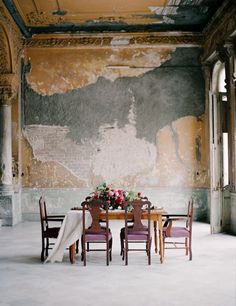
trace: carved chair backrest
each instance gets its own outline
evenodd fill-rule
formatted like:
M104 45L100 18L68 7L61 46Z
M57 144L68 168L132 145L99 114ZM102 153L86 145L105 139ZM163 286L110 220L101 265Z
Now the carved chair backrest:
M150 212L151 204L149 201L139 200L135 200L131 201L125 201L123 204L125 211L125 227L127 227L128 219L128 207L132 206L133 208L132 212L133 214L133 226L131 230L132 231L141 231L144 229L146 229L145 225L142 222L142 216L144 209L147 210L148 214L148 229L150 232Z
M83 208L83 230L85 230L84 225L85 227L85 215L86 211L89 211L91 215L92 219L92 223L90 227L85 231L88 233L98 233L104 230L104 226L102 229L100 222L101 207L103 206L103 203L98 199L93 198L93 199L86 201L85 201L81 204ZM105 205L106 209L106 218L105 222L106 230L108 231L109 226L108 215L108 205Z

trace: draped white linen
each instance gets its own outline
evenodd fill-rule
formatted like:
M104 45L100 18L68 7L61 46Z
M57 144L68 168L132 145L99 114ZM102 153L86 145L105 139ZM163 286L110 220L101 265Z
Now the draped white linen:
M49 255L45 261L45 262L49 262L53 263L56 262L62 262L64 253L64 250L77 241L78 239L81 240L81 237L83 229L83 225L82 218L83 214L82 210L70 210L66 215L61 226L58 237L52 250L49 254ZM85 217L85 225L87 229L90 226L92 222L92 218L89 212L86 212Z

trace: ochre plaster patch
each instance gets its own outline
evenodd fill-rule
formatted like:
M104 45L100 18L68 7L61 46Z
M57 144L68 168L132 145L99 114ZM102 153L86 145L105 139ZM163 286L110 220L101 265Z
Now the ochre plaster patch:
M168 126L164 128L157 133L157 149L156 174L159 179L159 184L163 186L179 186L183 185L197 187L207 187L209 183L209 178L207 173L206 150L204 134L205 136L204 125L204 116L200 119L190 116L179 119L172 123L172 127ZM196 138L198 141L198 148L201 152L202 159L200 161L196 155Z
M113 81L120 77L130 77L139 76L159 66L163 63L171 58L171 53L176 49L172 47L164 48L122 48L115 47L111 48L89 49L50 49L49 53L47 49L27 49L26 56L30 61L31 65L31 70L27 75L27 80L32 89L40 95L51 95L57 93L64 93L74 89L83 87L96 82L99 77L103 77Z

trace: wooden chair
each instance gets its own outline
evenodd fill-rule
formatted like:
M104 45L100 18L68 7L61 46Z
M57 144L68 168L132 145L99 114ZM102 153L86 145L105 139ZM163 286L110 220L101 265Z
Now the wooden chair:
M42 243L41 260L43 263L45 255L48 256L48 250L53 248L49 247L55 243L50 241L52 240L50 239L56 239L58 235L60 228L61 227L51 227L49 226L49 222L58 222L62 223L65 216L63 215L47 215L46 204L45 199L41 196L39 200L39 204L40 216L41 223Z
M122 259L125 260L125 265L128 265L128 251L146 251L148 258L148 264L151 265L151 245L150 222L150 215L151 203L148 201L138 200L134 200L130 202L124 202L123 204L125 211L125 225L124 229L125 230L121 229L121 234L124 230L124 237L123 244L121 239L122 255ZM144 225L141 220L143 209L148 210L148 226ZM128 206L132 205L133 209L132 211L133 215L133 225L128 227L128 221L131 219L128 215ZM140 249L140 248L129 248L130 243L145 243L145 248Z
M121 247L120 251L120 255L123 256L124 243L125 235L125 227L123 227L122 229L121 227L120 234L120 247ZM134 219L132 215L127 221L127 222L131 224L127 227L129 228L132 228L133 226ZM141 197L140 200L144 201L148 201L148 199L145 195L145 197Z
M112 236L111 232L109 228L108 209L108 203L106 206L106 215L105 226L101 226L100 221L100 215L102 203L99 199L93 199L86 201L81 204L83 208L83 233L81 241L82 243L82 250L81 259L84 263L84 266L86 266L86 252L91 251L106 251L106 264L109 265L109 263L112 259ZM87 229L85 227L85 214L89 211L92 218L92 222L91 226ZM92 243L105 243L106 248L100 249L91 249L88 245ZM87 243L87 249L85 248Z
M186 251L186 255L189 255L189 260L192 260L192 230L193 208L193 199L191 199L188 203L188 209L187 214L183 214L177 215L179 214L166 215L166 219L164 223L163 230L163 236L164 250L167 249L185 249ZM177 226L173 224L178 222L176 221L183 221L185 225ZM181 241L181 238L185 239L183 240L185 241ZM169 247L168 246L168 245L173 245Z

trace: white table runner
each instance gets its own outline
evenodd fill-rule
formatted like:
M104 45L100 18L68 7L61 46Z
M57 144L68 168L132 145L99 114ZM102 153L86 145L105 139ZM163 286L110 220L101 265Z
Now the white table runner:
M61 226L58 237L52 250L47 258L45 262L52 262L50 263L58 262L62 262L63 257L64 253L64 250L74 243L79 239L81 239L81 237L83 229L83 225L82 218L83 214L82 210L70 210L66 215ZM87 229L91 224L92 220L91 216L89 212L86 212L85 217L85 225Z

